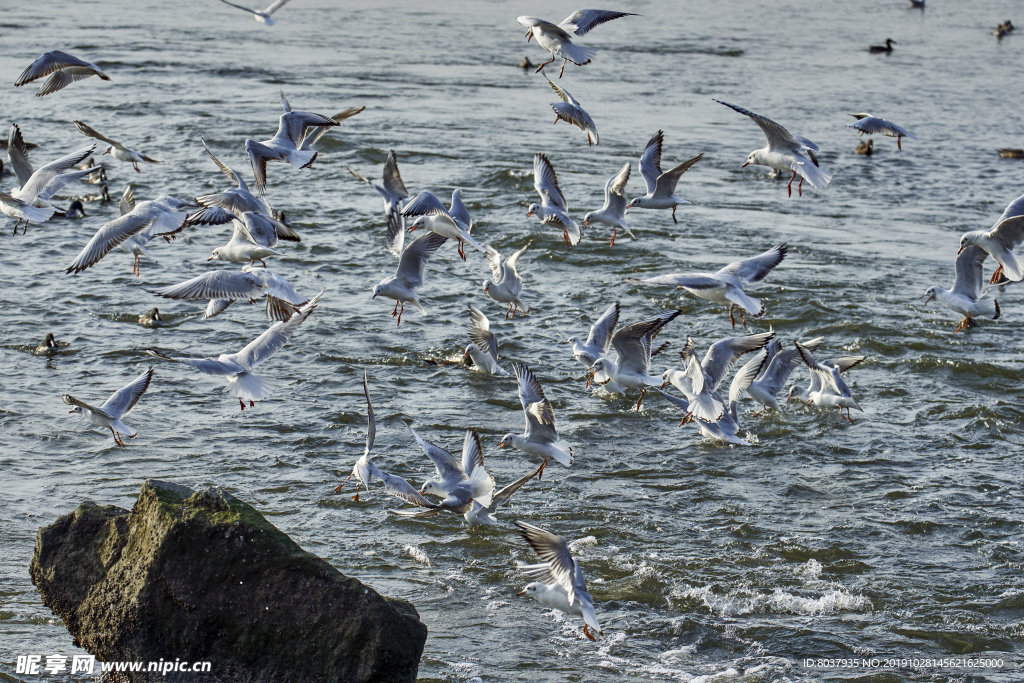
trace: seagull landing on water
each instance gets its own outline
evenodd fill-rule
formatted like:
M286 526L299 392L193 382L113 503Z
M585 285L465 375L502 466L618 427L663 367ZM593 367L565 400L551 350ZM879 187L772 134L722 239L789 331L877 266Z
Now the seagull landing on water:
M563 101L551 105L556 115L555 123L562 120L578 128L586 134L588 139L588 146L599 145L599 137L595 124L590 116L573 97L569 92L561 88L549 79L547 79L550 86Z
M106 81L113 80L96 65L60 51L51 51L42 55L23 71L15 83L16 88L45 76L49 76L37 92L36 96L41 97L57 91L72 83L95 75Z
M245 140L245 146L254 174L256 186L261 196L265 194L266 182L266 166L268 161L286 162L299 169L310 167L318 156L318 152L311 150L303 150L299 148L303 141L309 128L320 126L338 126L338 122L322 115L304 112L288 112L280 116L278 129L273 138L260 142L250 139Z
M81 413L93 424L110 429L116 444L121 447L126 446L118 434L125 434L134 439L138 432L121 421L135 406L149 387L154 372L151 366L147 371L128 384L111 395L99 408L95 408L66 394L63 397L63 402L73 407L70 413Z
M508 375L506 371L498 365L498 346L497 337L490 330L490 322L481 310L469 303L468 309L471 322L469 328L469 335L472 343L467 346L464 352L464 362L476 368L481 372L492 375Z
M396 303L392 316L397 316L397 324L399 327L405 301L413 303L423 316L429 315L422 305L416 291L423 283L423 277L428 260L448 238L431 231L415 240L406 247L400 259L395 275L387 277L373 288L372 300L379 295L395 299Z
M271 15L290 1L288 0L276 0L263 11L253 10L226 0L221 0L223 3L253 14L253 19L270 27L276 23L272 20Z
M578 10L557 25L535 17L521 16L517 18L518 23L527 28L526 38L528 42L535 37L539 45L551 54L551 59L539 65L535 72L541 71L544 67L558 59L563 59L559 77L563 74L565 65L570 61L578 66L588 64L596 53L597 49L575 45L572 41L572 36L581 37L597 26L621 17L638 15L624 12L590 9Z
M662 149L664 133L660 130L648 141L639 163L639 169L647 187L647 195L633 199L626 208L671 209L674 223L678 223L675 214L677 205L689 204L689 201L674 196L679 179L689 168L702 159L702 153L662 174L661 167Z
M636 322L622 328L612 336L611 343L618 355L615 361L603 357L598 359L592 364L590 374L592 379L598 373L604 373L610 380L623 387L642 390L636 405L636 411L639 412L648 387L662 385L662 378L650 375L650 361L655 352L653 348L654 339L664 327L682 313L681 309L661 313L642 321Z
M558 185L558 180L552 165L544 154L539 153L534 156L534 187L542 200L540 204L532 203L528 209L527 217L536 214L542 224L549 224L561 226L567 247L577 245L582 237L579 227L568 215L568 208L567 203Z
M963 317L955 331L957 333L973 325L972 316L989 316L994 320L1000 318L1000 308L997 300L981 298L986 294L982 291L983 275L983 264L988 254L981 246L969 245L960 250L955 261L956 278L952 288L948 290L937 286L930 287L921 298L927 297L925 304L935 299L945 307Z
M620 302L617 301L606 309L596 322L591 326L586 342L582 342L577 336L570 336L564 343L572 345L573 358L589 370L598 359L606 357L611 345L613 336L620 312ZM615 393L624 393L623 388L611 381L607 374L603 372L593 375L587 372L587 389L592 380L601 385L608 391Z
M627 278L628 281L662 285L671 285L684 290L699 298L728 306L731 325L735 327L733 309L736 304L756 318L765 314L765 307L761 301L747 295L744 290L744 285L762 281L785 257L788 250L787 245L780 244L758 255L731 263L715 273L699 272L670 274L644 279ZM741 311L740 315L741 323L746 326L745 319Z
M855 408L864 412L853 398L850 390L840 375L842 371L838 365L817 364L810 351L798 342L794 342L796 347L810 370L812 378L812 384L808 396L808 404L812 403L821 407L839 407L840 418L849 420L853 424L852 419L849 415L850 408ZM842 410L845 406L848 414L844 416Z
M631 170L630 162L626 162L617 173L606 182L604 189L604 203L599 210L587 213L584 217L583 226L589 226L591 222L603 224L613 228L613 232L609 246L614 246L617 230L621 228L635 240L635 237L625 220L625 211L627 207L627 198L625 192L625 188L630 176Z
M791 171L792 175L787 186L787 192L790 197L792 180L799 174L801 179L798 185L798 194L802 195L802 183L805 178L814 188L822 188L830 183L832 176L820 168L816 154L819 150L818 145L808 139L790 134L785 128L768 118L732 104L718 100L714 100L752 119L763 131L767 139L767 146L750 153L743 167L751 164L762 165L781 171Z
M859 130L861 135L868 134L878 134L889 137L896 137L899 151L901 151L901 141L902 137L906 137L911 140L917 141L916 136L900 126L884 119L866 113L850 114L857 119L857 122L846 126Z

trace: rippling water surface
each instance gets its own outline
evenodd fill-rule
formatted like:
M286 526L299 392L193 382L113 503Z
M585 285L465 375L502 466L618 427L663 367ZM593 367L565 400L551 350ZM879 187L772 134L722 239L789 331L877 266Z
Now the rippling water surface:
M282 88L296 108L327 114L359 104L368 108L327 135L311 171L271 165L269 197L304 237L271 265L306 294L326 289L323 304L265 371L279 382L273 398L242 414L217 380L144 356L146 347L201 356L236 350L267 327L262 306L237 305L204 323L199 302L160 303L167 328L143 329L136 317L157 302L144 290L216 268L204 259L228 237L222 229L196 229L172 245L157 244L137 279L121 251L74 278L61 270L118 207L91 202L87 219L31 225L26 236L2 236L0 356L0 677L13 676L15 654L77 651L28 580L35 531L87 498L128 507L145 477L229 487L307 548L382 592L412 600L430 631L420 671L421 680L547 681L690 680L946 680L951 671L914 668L889 676L805 669L804 657L997 655L1009 658L1020 650L1024 612L1021 469L1022 295L1018 287L998 293L1004 317L955 336L953 315L916 298L930 285L951 286L958 237L965 230L987 227L1024 188L1024 166L994 152L1021 143L1024 119L1019 86L1024 34L996 42L989 32L1021 6L1007 1L931 1L923 14L893 0L860 2L619 3L643 15L602 26L579 42L602 49L593 63L561 79L596 120L603 144L589 149L577 129L551 125L554 96L543 79L511 65L545 57L514 19L524 13L558 20L578 7L572 3L388 2L375 6L294 0L270 29L218 2L14 2L3 10L0 112L21 125L37 166L85 143L70 123L76 118L163 161L140 172L104 156L113 194L132 182L139 200L165 192L185 199L229 186L198 144L202 135L221 158L248 174L242 141L273 135ZM626 323L678 306L684 312L660 336L673 344L656 365L659 373L690 334L701 348L731 331L723 308L623 281L631 274L714 268L782 241L791 245L788 259L753 291L769 308L751 330L774 328L784 340L825 335L824 354L869 356L847 379L864 409L852 425L797 404L759 418L747 402L741 420L752 449L703 441L664 401L650 397L638 415L631 399L590 394L560 338L581 333L615 299ZM526 361L540 377L578 461L526 486L500 516L530 520L566 535L586 570L607 637L592 645L574 622L519 597L514 562L532 555L511 528L468 529L454 516L404 521L385 512L397 504L377 486L358 503L332 492L363 447L362 367L367 367L379 422L376 449L381 467L419 483L429 472L404 423L454 450L468 426L481 430L489 470L501 486L532 467L524 454L496 450L501 435L522 427L514 380L424 365L424 358L455 355L464 344L467 300L491 316L505 359ZM396 266L384 249L381 201L345 169L375 177L393 147L409 190L463 188L478 238L506 253L532 241L520 264L532 313L505 323L500 306L483 296L486 260L471 249L464 264L447 245L431 262L423 292L431 318L409 309L397 330L387 301L370 301L370 288ZM682 181L678 226L666 212L631 211L636 242L595 227L570 251L558 232L523 217L533 200L531 156L549 154L576 220L601 205L603 183L663 128L666 165L706 153ZM747 106L818 142L834 182L787 199L784 183L741 163L764 139L751 121L711 101L715 97ZM141 432L125 449L65 410L61 393L99 401L153 362L153 386L128 421ZM97 62L114 81L85 80L45 99L9 85L33 58L56 47ZM855 156L849 113L867 110L904 124L920 138L897 153L893 140L878 138L874 157ZM69 345L53 360L30 354L47 331ZM1017 681L1019 670L975 671L973 680ZM895 38L893 55L869 55L866 46ZM635 171L628 193L642 194Z

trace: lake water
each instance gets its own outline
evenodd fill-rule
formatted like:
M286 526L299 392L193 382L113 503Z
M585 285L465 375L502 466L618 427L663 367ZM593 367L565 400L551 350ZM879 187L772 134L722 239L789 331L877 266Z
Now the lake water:
M996 42L990 31L1007 17L1024 24L1011 0L931 1L923 13L894 0L841 3L753 0L718 3L624 3L616 7L644 15L604 24L578 42L601 49L591 65L567 68L561 82L595 118L602 145L589 148L581 131L552 123L555 97L542 77L514 68L523 57L546 58L514 18L526 13L557 21L578 7L567 3L480 2L351 4L294 0L271 29L218 2L142 3L115 1L13 3L3 12L0 111L22 127L36 166L86 144L71 124L75 118L164 162L141 170L103 156L113 195L132 182L138 200L164 193L187 198L228 187L198 141L248 176L242 141L274 134L282 88L295 108L326 114L362 104L368 109L327 134L312 170L270 166L268 197L304 237L270 264L306 295L326 289L322 306L264 369L278 383L273 398L242 414L217 380L143 355L146 348L199 356L237 350L267 327L262 305L237 304L213 321L200 321L202 302L163 302L143 290L208 272L208 253L228 239L224 228L201 228L154 248L138 279L122 251L73 278L62 269L118 207L88 203L86 219L31 225L26 236L2 235L0 289L0 678L13 681L16 654L77 653L65 628L42 604L27 575L36 530L86 499L128 507L146 477L230 488L302 545L381 592L413 601L430 632L419 673L423 681L817 680L946 681L964 672L918 666L891 674L807 668L804 658L996 656L1007 666L971 672L973 681L1018 681L1024 605L1021 290L998 292L1003 317L954 336L954 315L917 298L932 284L950 287L960 233L991 226L1007 203L1024 192L1024 165L994 151L1024 142L1024 113L1019 92L1024 34ZM749 399L740 420L752 449L706 442L656 395L634 414L635 394L619 399L585 391L582 368L556 340L582 333L612 301L621 300L623 324L675 307L684 311L658 338L673 344L654 364L660 374L690 334L701 348L731 332L724 309L686 295L624 282L633 275L714 268L782 242L791 245L786 261L751 292L769 308L750 330L774 328L785 342L824 334L823 355L867 355L847 379L864 410L850 423L795 403L758 418ZM424 358L456 356L464 345L467 300L491 317L504 361L523 360L537 373L577 457L572 470L550 463L542 482L531 481L499 515L547 526L569 539L586 572L606 637L596 644L582 638L580 623L514 594L525 584L513 564L533 558L511 526L468 530L460 519L401 520L385 511L398 505L377 485L357 503L333 491L362 451L365 409L360 378L367 367L378 420L377 463L419 485L430 469L404 424L454 450L469 426L480 430L488 469L501 486L535 466L526 455L496 448L500 436L523 426L514 380L425 365ZM430 263L423 292L429 319L409 308L396 330L389 301L370 300L371 290L397 263L384 249L381 202L346 166L378 179L388 149L395 149L409 190L431 189L445 200L459 186L474 218L474 236L506 253L532 241L520 263L531 313L507 322L480 285L489 274L484 257L469 249L464 263L447 244ZM558 231L528 219L534 152L549 154L575 219L601 206L603 183L659 129L665 130L665 166L706 153L681 181L677 226L666 211L630 211L636 241L595 226L569 251ZM784 183L741 163L764 139L756 125L711 98L747 106L818 142L833 184L787 198ZM65 409L60 394L100 401L153 363L154 384L127 421L141 433L124 448ZM114 82L89 79L43 99L11 85L25 66L48 49L63 49L101 65ZM920 142L876 138L873 157L856 156L850 112L869 111L907 126ZM69 345L53 360L30 354L48 331ZM169 325L143 329L136 317L157 304ZM888 36L898 42L891 56L866 52ZM629 196L643 194L635 165Z

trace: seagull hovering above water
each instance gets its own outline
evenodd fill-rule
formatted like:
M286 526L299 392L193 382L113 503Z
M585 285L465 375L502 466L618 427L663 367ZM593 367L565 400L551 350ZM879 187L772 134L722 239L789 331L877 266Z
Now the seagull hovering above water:
M535 17L521 16L517 18L518 23L527 28L526 38L528 42L535 37L541 47L551 54L550 60L539 65L535 72L540 71L546 66L559 58L563 59L559 77L563 74L565 65L570 61L579 66L589 63L598 49L575 45L572 41L572 36L581 37L597 26L612 20L627 16L637 16L636 14L607 10L583 9L575 12L557 25Z
M275 21L271 19L271 15L290 1L288 0L276 0L265 9L261 11L253 10L226 0L221 0L223 3L253 14L255 20L268 26L274 25Z
M851 391L841 376L841 369L834 365L829 366L817 363L809 350L803 347L798 341L794 343L810 370L812 377L812 388L808 396L808 404L813 403L818 406L839 408L840 419L844 418L842 410L844 406L848 409L845 418L853 424L852 418L848 415L851 407L863 412L859 405L852 397ZM813 388L815 383L819 386L817 390Z
M857 122L846 126L859 130L861 135L868 134L880 134L884 136L897 138L898 149L901 151L901 141L902 137L906 137L911 140L917 141L916 136L900 126L884 119L866 113L850 114L857 119Z
M639 169L647 187L647 195L633 199L626 208L671 209L674 223L678 223L675 213L678 205L691 203L674 195L679 179L688 169L703 158L703 153L686 161L663 173L661 169L662 148L664 133L660 130L648 141L639 163Z
M518 260L529 247L528 244L512 254L502 263L500 252L488 245L487 250L487 259L492 273L493 281L488 279L483 282L484 291L490 298L501 303L507 303L509 307L505 315L505 319L514 318L516 310L529 313L530 309L519 298L522 292L523 281L517 269Z
M462 189L457 189L453 191L450 209L446 209L441 201L430 191L422 191L405 205L401 212L402 217L416 217L409 229L410 233L419 228L424 228L432 232L458 241L458 252L463 261L466 257L463 248L463 242L467 242L483 253L485 248L475 241L470 234L472 219L461 197Z
M113 80L96 65L60 51L51 51L42 55L23 71L16 81L14 86L19 87L45 76L49 76L37 92L36 97L42 97L57 91L72 83L95 75L106 81Z
M134 439L138 432L121 421L135 406L149 387L154 372L151 366L147 371L125 386L114 393L98 408L93 407L66 394L63 397L63 402L73 407L70 413L81 413L93 424L110 429L116 444L121 447L126 446L118 434L125 434Z
M937 286L930 287L921 298L927 297L925 304L935 299L948 309L963 316L954 333L965 330L973 324L972 316L990 316L994 320L1000 318L1000 308L997 300L983 299L985 293L982 289L983 277L983 263L989 254L981 246L969 245L960 250L955 261L955 281L952 288L948 290Z
M816 154L819 150L818 145L808 139L790 134L785 128L768 118L738 106L718 100L713 100L751 118L762 129L767 139L767 146L750 153L743 167L751 164L762 165L781 171L791 171L792 175L787 186L787 192L790 197L792 180L799 174L801 179L798 185L798 194L802 195L802 183L805 178L814 188L822 188L830 183L832 176L820 168Z
M569 92L559 87L549 79L547 79L550 86L563 101L551 105L556 115L555 123L561 120L580 129L588 136L588 146L600 144L596 126L590 116L572 96Z
M737 305L755 317L764 316L765 308L762 302L747 295L744 290L744 285L762 281L785 257L788 250L787 245L780 244L756 256L736 261L714 273L702 272L680 273L658 276L644 279L626 278L630 281L652 284L669 285L682 289L699 298L728 306L731 325L735 327L733 308ZM745 327L745 320L741 312L741 322Z
M634 240L635 237L625 220L625 211L627 207L627 198L625 192L625 187L629 179L631 171L631 164L627 161L617 173L606 182L604 189L604 203L599 210L587 213L584 217L583 226L589 226L591 222L600 223L614 228L609 247L614 245L618 228L625 230Z
M534 158L534 186L541 199L541 204L533 203L528 209L527 217L536 214L542 224L551 224L561 226L563 230L563 235L567 246L574 246L579 243L582 235L578 226L568 215L568 208L567 203L559 187L556 174L548 158L543 153L537 153Z
M528 584L518 595L529 596L544 605L574 616L581 616L584 620L584 635L591 640L604 636L594 609L593 598L586 588L586 581L580 564L573 558L567 542L560 536L537 526L517 520L513 522L518 528L519 532L536 553L541 560L539 564L519 566L519 571L536 580Z
M310 150L315 143L328 131L328 127L317 127L305 135L299 148L301 150ZM360 113L366 109L366 106L349 108L333 115L330 118L339 123L344 120ZM292 111L291 105L281 90L280 94L284 111L287 113Z
M266 267L252 266L246 264L240 271L220 270L204 274L180 283L146 291L166 299L188 300L209 299L209 303L201 319L206 320L220 314L238 299L252 301L265 296L267 317L269 321L287 320L295 309L307 303L308 299L298 294L284 278Z
M390 150L387 156L383 171L381 185L372 182L351 168L348 169L352 175L374 188L383 197L385 214L387 225L387 248L390 253L400 258L404 247L405 227L402 212L405 202L410 196L401 177L398 166L397 157L394 150Z
M518 391L526 422L524 434L520 435L509 433L504 436L498 445L499 449L510 446L526 453L546 459L550 457L567 467L573 465L573 454L571 446L557 434L555 419L551 404L546 398L540 383L528 367L520 363L513 363L513 367L518 383Z
M617 301L606 309L596 322L591 326L585 343L575 336L569 337L564 343L571 344L574 358L588 369L600 358L605 357L611 347L613 333L618 322L620 311L620 302ZM593 379L600 384L605 384L609 381L606 375L602 375ZM589 385L590 373L588 373L588 387Z
M310 167L319 155L316 151L299 149L310 127L324 126L328 127L339 125L337 121L315 113L299 112L288 112L280 116L278 129L273 138L260 142L250 139L245 140L245 146L254 174L256 184L261 196L265 193L266 179L266 166L268 161L286 162L299 169Z
M283 347L298 328L316 308L322 296L322 291L285 321L274 323L263 333L236 353L222 354L215 358L172 357L154 350L146 350L147 354L189 366L205 374L224 377L228 382L225 392L238 399L241 409L245 408L245 400L249 400L249 407L254 407L254 401L267 399L275 383L271 379L254 374L254 370Z
M426 310L422 305L416 291L423 283L423 277L428 260L448 238L431 231L415 240L406 247L400 259L395 275L387 277L374 287L371 299L379 295L395 299L396 303L392 315L398 318L396 325L400 326L401 314L404 310L404 302L412 302L423 316L428 315Z
M107 148L102 154L109 154L118 160L130 162L133 166L136 172L140 172L139 163L160 163L159 161L148 156L132 150L117 142L99 133L87 125L80 121L76 120L74 124L77 130L85 135L99 140L108 144Z
M464 360L467 364L477 368L484 373L494 375L508 375L506 371L498 365L498 345L497 338L494 333L490 331L490 323L484 313L470 303L468 307L471 322L469 328L469 335L472 343L467 346L464 353Z

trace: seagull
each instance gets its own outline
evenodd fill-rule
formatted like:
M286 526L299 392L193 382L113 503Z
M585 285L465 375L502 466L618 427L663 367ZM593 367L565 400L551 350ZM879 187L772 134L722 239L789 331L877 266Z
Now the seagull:
M534 186L541 198L541 204L533 203L528 209L527 217L537 213L540 223L558 225L562 227L565 241L567 246L574 246L579 243L581 236L580 230L576 223L568 216L568 206L558 185L557 177L551 163L543 153L537 153L534 158Z
M517 520L513 522L525 540L533 549L541 560L539 564L519 566L519 570L528 577L537 579L526 586L518 595L526 595L546 606L584 619L584 635L591 640L604 636L594 609L593 598L587 590L582 568L572 555L565 539L537 526Z
M265 195L266 183L266 166L268 161L286 162L297 168L306 168L312 165L319 153L315 151L298 149L310 127L339 125L337 121L315 113L299 112L289 112L281 115L279 119L279 127L273 138L260 142L250 139L245 140L245 146L254 174L256 185L261 196Z
M484 467L482 451L478 433L474 430L467 430L464 440L461 463L448 451L419 436L410 425L410 431L423 451L435 466L435 476L423 484L418 492L404 478L384 474L381 478L388 493L425 510L406 509L391 511L402 516L420 518L436 515L445 510L464 515L471 511L475 500L485 507L490 505L494 487L493 479ZM432 503L425 495L434 495L444 499L439 503Z
M258 298L266 296L266 317L271 321L283 321L288 319L293 311L306 304L308 299L297 293L288 281L267 267L251 266L247 264L240 271L220 270L204 274L177 284L146 291L168 299L188 300L209 299L209 304L201 319L205 320L217 316L237 300L249 300L251 304Z
M196 225L221 225L229 222L233 224L234 230L231 238L225 246L214 249L208 260L221 260L252 265L258 260L266 267L264 259L271 255L281 255L273 249L278 243L278 227L282 225L279 221L262 214L250 211L245 212L239 217L227 210L215 206L204 208L189 216L180 227L170 233L157 233L162 236L174 235L188 227Z
M534 17L522 16L517 18L518 23L528 28L526 35L528 41L535 37L541 47L551 53L551 59L538 66L536 72L540 71L547 65L560 58L564 60L559 74L561 78L566 63L571 61L578 66L588 64L596 53L596 49L575 45L572 41L573 36L581 37L597 26L621 17L637 15L631 13L603 10L586 9L578 10L557 25Z
M128 237L117 248L134 255L133 272L136 276L140 276L140 258L144 256L152 261L156 262L149 253L145 246L156 236L156 230L172 230L178 227L177 212L188 209L193 206L171 197L165 195L151 201L169 213L159 215L159 218L142 231ZM131 213L137 206L135 200L133 189L129 184L123 192L119 204L119 209L122 216ZM146 208L141 206L148 202L139 203L140 211Z
M490 504L486 506L480 504L477 500L473 500L471 509L463 515L469 525L497 525L497 521L493 516L499 506L508 502L512 495L535 476L540 479L547 462L546 458L537 469L492 494Z
M948 290L937 286L930 287L921 298L927 297L925 304L934 299L950 310L963 316L954 333L965 330L973 324L972 316L991 316L993 320L1000 318L1000 309L998 301L993 299L981 299L986 293L982 291L983 271L983 263L989 254L981 246L970 245L960 249L955 262L956 277L952 288Z
M49 76L37 92L36 97L42 97L57 91L72 83L95 75L106 81L113 80L96 65L60 51L51 51L42 55L23 71L15 83L16 88L45 76Z
M752 398L762 404L762 410L754 414L755 418L767 411L769 407L781 412L777 397L789 377L798 364L803 362L800 353L795 347L783 349L777 339L773 338L766 348L765 358L761 362L758 373L746 388L746 393ZM823 341L822 336L801 343L803 347L814 352ZM755 358L746 365L754 363L759 359Z
M299 150L310 150L329 129L326 127L318 127L307 133L299 146ZM366 109L366 106L349 108L333 115L329 118L339 123L344 120L360 113ZM287 113L292 111L290 104L282 91L280 93L284 111Z
M688 338L686 347L680 354L687 365L685 370L668 369L662 374L662 387L669 382L684 394L689 403L689 412L686 419L691 417L713 423L719 421L725 412L725 405L717 391L728 372L744 354L761 349L774 337L773 331L739 337L723 339L711 345L703 360L698 363L692 339Z
M674 223L678 223L675 214L677 206L692 203L674 196L679 179L688 169L703 158L702 153L676 166L665 173L661 172L661 161L664 132L660 130L648 141L639 163L639 169L647 187L647 194L633 199L626 208L671 209Z
M700 272L670 274L644 279L628 279L635 282L676 286L699 298L728 306L731 325L735 327L733 308L736 304L756 318L765 314L765 307L759 299L752 298L744 292L744 285L761 281L785 258L788 248L784 242L756 256L736 261L714 273ZM744 316L741 311L740 316L742 324L746 325Z
M627 161L617 173L606 182L604 189L604 204L599 210L587 213L584 217L583 226L589 226L591 222L600 223L613 228L610 246L614 246L616 234L619 228L624 229L634 240L635 237L625 220L625 211L627 207L627 198L625 192L625 187L629 179L631 171L631 164Z
M897 43L890 38L886 38L884 46L876 45L869 46L868 52L873 53L892 53L893 51L892 45Z
M59 346L52 333L47 333L42 343L41 343L34 349L33 354L36 355L52 355L57 353L59 349Z
M261 11L253 10L226 0L220 0L225 4L232 6L252 14L255 20L268 26L276 24L271 18L272 14L286 4L290 0L276 0L265 9Z
M387 225L387 250L397 257L401 256L404 245L404 220L401 212L405 202L410 196L403 182L398 168L397 159L394 150L390 150L386 159L382 176L382 186L370 181L351 168L348 169L355 177L373 187L383 198L385 214Z
M467 242L482 253L486 250L471 237L472 220L466 207L461 198L461 188L453 191L450 209L446 209L441 201L431 192L423 191L406 204L400 213L404 217L416 216L415 220L409 228L410 233L419 228L424 228L432 232L458 241L458 253L464 261L463 242Z
M138 323L146 327L160 327L164 325L163 319L159 312L158 308L155 307L138 316Z
M368 484L378 470L370 458L374 442L376 430L376 423L368 388L367 375L364 367L363 387L367 405L367 426L366 443L363 455L356 461L348 478L334 490L338 494L344 486L354 475L357 479L357 486L353 500L359 502L359 486L369 490Z
M901 141L902 137L906 137L911 140L917 141L916 136L900 126L884 119L873 116L867 113L850 114L857 119L856 123L846 125L857 130L862 134L880 134L889 137L896 137L899 151L901 151Z
M784 127L763 116L752 112L741 107L718 100L713 100L751 118L762 130L767 137L767 147L751 152L743 166L753 164L767 166L780 171L793 171L786 191L790 197L792 180L799 174L801 179L798 185L798 192L802 197L802 183L805 178L814 188L822 188L830 183L832 176L820 168L816 154L819 150L818 145L806 138L791 135Z
M88 421L98 426L110 429L116 444L121 447L126 446L118 434L125 434L134 439L138 432L125 424L120 420L131 412L148 388L154 372L151 366L147 371L114 393L98 408L93 407L88 404L78 400L67 394L63 395L63 403L73 406L71 413L82 413Z
M574 358L586 368L591 368L595 361L606 356L611 345L612 336L619 317L621 303L617 301L608 308L591 327L586 342L581 342L577 336L569 337L564 343L571 344ZM587 373L587 389L592 381L600 385L604 390L614 393L625 393L623 387L612 381L604 371L593 374Z
M249 401L249 407L254 407L254 400L263 400L269 397L274 383L268 378L256 375L253 371L285 345L291 336L316 308L322 296L323 290L286 320L275 322L262 334L239 351L231 354L221 354L215 358L172 357L154 350L147 350L146 354L187 365L205 374L226 377L228 384L224 391L237 398L243 412L245 407L244 399Z
M811 372L810 383L807 388L796 385L791 386L787 398L787 402L795 399L804 401L811 405L814 401L810 395L822 389L821 379ZM858 365L866 359L866 356L845 356L820 362L819 365L827 369L833 367L838 369L840 373L844 372ZM810 352L805 346L805 351Z
M486 251L488 261L494 280L487 279L483 283L484 292L491 298L501 303L508 303L509 307L505 315L505 319L514 318L516 310L529 313L530 308L524 305L519 298L522 291L522 278L519 274L517 268L518 260L529 247L529 243L511 255L502 263L500 253L488 244Z
M101 227L73 261L65 270L68 274L77 274L97 263L112 250L133 236L140 235L146 230L150 237L155 236L157 230L167 230L176 228L181 220L179 212L192 206L173 197L161 196L156 200L139 202L127 213ZM139 275L139 252L130 252L136 254L132 272Z
M636 404L636 411L639 412L648 386L657 386L662 383L661 378L650 375L650 364L654 339L664 326L681 314L681 310L660 313L650 318L623 327L612 336L611 342L617 353L616 362L604 357L596 359L592 365L590 374L592 379L600 372L605 374L610 380L623 387L641 389L641 394Z
M75 151L32 171L30 166L26 169L22 166L22 172L27 170L30 174L20 187L12 188L9 194L0 193L0 211L9 216L19 219L14 228L15 233L22 220L26 222L25 231L29 221L44 222L52 216L56 209L47 203L50 198L68 184L87 175L91 170L72 169L94 152L95 144ZM12 162L20 180L19 165ZM19 138L21 131L16 131Z
M508 375L506 371L498 365L498 349L497 338L490 330L490 324L484 313L470 303L468 307L471 322L469 332L472 343L465 348L464 359L469 359L466 364L475 366L482 372L493 375Z
M432 231L415 240L405 248L395 274L386 278L373 288L372 299L379 295L395 299L396 303L392 315L398 317L397 324L399 326L405 302L412 302L423 316L429 315L422 305L416 291L423 283L423 277L427 261L448 238Z
M509 445L523 452L546 459L550 457L567 467L573 465L573 455L571 446L557 435L554 413L550 403L546 398L540 383L526 365L519 363L513 363L513 369L517 378L519 395L525 416L526 424L524 434L520 435L509 433L504 436L497 447L503 448Z
M117 142L99 133L87 125L80 121L76 120L74 124L77 130L88 137L97 139L108 144L107 148L102 154L109 154L118 160L130 162L133 166L136 172L140 172L139 163L160 163L159 161L148 156L132 150Z
M1024 280L1024 269L1011 251L1024 242L1024 214L1006 218L1006 214L1014 204L1011 204L994 227L987 231L983 230L972 231L961 235L959 253L963 252L968 246L975 245L987 252L999 265L989 281L993 284L998 283L1001 275L1014 282Z
M600 144L596 126L590 116L572 96L569 92L559 87L549 79L547 79L550 86L564 102L551 104L556 115L555 124L560 120L564 121L578 128L587 134L588 146Z
M231 212L240 219L245 212L249 211L261 214L276 221L275 226L279 240L301 241L299 235L285 225L282 218L278 218L279 215L264 198L252 194L241 175L219 160L210 150L203 139L202 143L204 148L216 165L233 182L237 183L237 188L230 188L219 193L205 195L195 198L197 203L203 206L214 207L219 207Z
M30 162L29 157L30 144L25 142L20 128L17 123L12 123L9 132L7 142L7 149L10 165L17 178L19 187L24 186L29 180L35 171Z
M808 394L808 404L813 403L818 406L833 407L839 407L840 419L844 418L842 411L843 406L847 408L847 415L844 417L854 424L848 410L852 407L864 412L853 398L849 388L840 376L841 370L836 364L830 366L818 364L809 351L797 342L794 343L810 370L812 378L812 387Z

